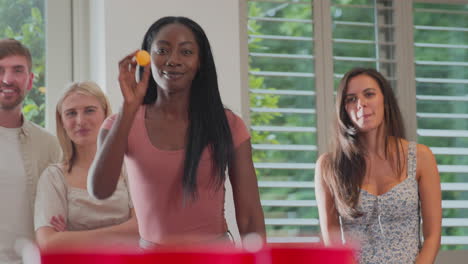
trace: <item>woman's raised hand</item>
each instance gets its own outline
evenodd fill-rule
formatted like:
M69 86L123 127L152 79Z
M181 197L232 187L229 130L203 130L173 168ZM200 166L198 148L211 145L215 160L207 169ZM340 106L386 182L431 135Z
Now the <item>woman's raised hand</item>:
M137 67L137 63L134 58L138 50L128 55L122 59L119 63L119 82L121 90L124 100L124 107L134 111L136 111L141 104L146 93L148 86L148 82L150 75L150 65L145 66L143 75L140 81L136 80L135 74Z

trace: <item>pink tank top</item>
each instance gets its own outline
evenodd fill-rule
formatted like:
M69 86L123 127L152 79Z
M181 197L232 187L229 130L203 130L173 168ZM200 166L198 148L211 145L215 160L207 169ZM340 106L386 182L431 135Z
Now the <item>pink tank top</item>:
M139 226L139 231L141 238L147 241L158 244L186 243L207 241L218 238L227 231L227 227L224 215L224 200L225 192L224 187L216 188L212 181L213 173L211 157L211 152L206 148L203 152L198 167L197 177L198 193L197 200L193 201L189 199L184 204L184 197L182 187L183 164L185 156L184 150L167 151L158 149L150 142L145 125L145 106L141 106L134 120L128 139L128 146L124 161L127 169L130 190ZM226 109L226 114L230 127L233 139L234 148L238 147L241 143L250 138L247 128L241 119L230 111ZM117 116L113 115L104 122L103 127L109 130Z

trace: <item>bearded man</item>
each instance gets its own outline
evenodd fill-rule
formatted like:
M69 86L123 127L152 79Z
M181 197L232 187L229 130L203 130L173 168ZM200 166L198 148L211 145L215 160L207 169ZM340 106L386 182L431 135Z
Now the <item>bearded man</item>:
M42 171L51 163L59 162L61 153L57 139L43 128L25 119L22 113L22 104L25 97L33 86L34 75L32 71L32 59L29 49L16 40L3 38L0 42L0 213L0 263L22 263L21 258L14 250L15 243L19 238L34 240L33 215L34 203L37 181Z

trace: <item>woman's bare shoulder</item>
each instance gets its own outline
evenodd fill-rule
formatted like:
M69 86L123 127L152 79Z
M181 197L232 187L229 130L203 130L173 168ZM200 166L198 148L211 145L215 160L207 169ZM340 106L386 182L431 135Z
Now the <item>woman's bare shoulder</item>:
M327 152L328 153L325 153L319 156L319 157L316 162L316 166L324 167L322 166L329 164L331 161L331 153Z
M320 155L316 162L315 167L315 177L316 181L322 181L326 179L324 179L325 175L327 175L326 171L328 171L330 167L331 157L331 153L325 153L321 155Z

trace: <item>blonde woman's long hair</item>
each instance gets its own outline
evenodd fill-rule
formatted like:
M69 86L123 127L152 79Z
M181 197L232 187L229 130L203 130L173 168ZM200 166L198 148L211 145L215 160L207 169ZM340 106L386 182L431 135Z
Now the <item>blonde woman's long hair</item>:
M57 136L63 152L63 157L62 162L67 172L70 172L74 164L76 157L76 149L75 144L70 138L66 132L64 126L62 119L62 106L63 102L67 97L73 93L80 93L86 95L95 97L100 103L103 109L106 118L111 115L112 112L109 101L99 86L99 85L94 82L90 81L85 81L81 82L74 82L66 86L62 94L57 103L56 110L56 130Z

